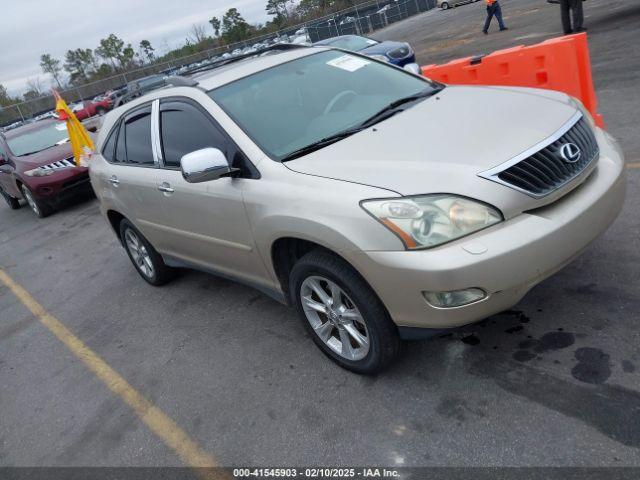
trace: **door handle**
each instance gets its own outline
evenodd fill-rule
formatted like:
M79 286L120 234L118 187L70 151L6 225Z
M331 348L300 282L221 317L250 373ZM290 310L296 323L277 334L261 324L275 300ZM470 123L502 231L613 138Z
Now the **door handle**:
M120 183L119 179L114 175L113 175L109 178L109 181L113 186L117 187Z
M173 187L172 189L169 183L165 182L161 183L163 184L158 185L157 189L165 193L173 193L174 191Z

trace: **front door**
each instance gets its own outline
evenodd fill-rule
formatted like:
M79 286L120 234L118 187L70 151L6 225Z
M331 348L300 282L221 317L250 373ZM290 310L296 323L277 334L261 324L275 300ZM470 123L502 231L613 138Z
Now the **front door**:
M166 227L160 248L169 255L214 271L260 283L260 279L266 276L262 260L255 247L242 196L243 185L247 182L259 181L245 178L221 178L217 180L199 183L189 183L184 180L180 168L180 158L186 154L207 147L219 148L230 160L237 154L237 148L206 111L187 100L166 99L160 103L159 128L161 144L161 167L158 172L158 186L162 191L162 206Z

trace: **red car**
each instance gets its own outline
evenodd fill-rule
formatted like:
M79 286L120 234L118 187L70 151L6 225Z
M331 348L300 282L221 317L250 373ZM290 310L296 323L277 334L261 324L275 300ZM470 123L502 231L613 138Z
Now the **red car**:
M72 107L72 110L78 119L81 121L96 115L102 115L113 108L113 101L108 97L98 101L86 101L77 104Z
M21 206L20 200L25 200L36 215L41 218L48 216L56 209L62 200L79 193L92 192L86 167L76 167L65 123L58 120L51 119L29 124L0 134L0 194L6 201L10 208L17 209Z

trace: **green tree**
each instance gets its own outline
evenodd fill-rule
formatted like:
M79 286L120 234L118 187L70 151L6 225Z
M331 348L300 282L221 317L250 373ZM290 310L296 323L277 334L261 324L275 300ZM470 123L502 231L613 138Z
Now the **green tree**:
M135 59L135 52L131 44L127 44L126 48L123 48L121 53L118 58L121 68L128 68L135 65L134 57Z
M214 35L217 39L220 35L221 23L219 19L216 17L212 17L209 21L214 31Z
M148 40L142 40L139 46L141 51L146 58L148 62L152 62L154 59L154 49L151 44Z
M44 73L51 75L57 84L60 89L63 88L60 81L62 69L60 65L60 61L54 58L49 54L42 54L40 60L40 66Z
M224 15L222 19L222 35L227 43L239 42L249 38L252 32L251 27L243 18L236 8L230 8Z
M96 51L97 55L110 62L114 70L116 70L116 60L121 63L124 45L124 41L119 38L114 34L110 34L107 38L100 40L100 44Z
M96 62L92 49L79 49L66 51L64 68L70 75L70 79L72 83L76 84L80 82L85 82L88 80L90 73L96 69Z
M289 7L293 0L268 0L265 8L268 14L275 17L274 22L280 25L287 23L290 17Z

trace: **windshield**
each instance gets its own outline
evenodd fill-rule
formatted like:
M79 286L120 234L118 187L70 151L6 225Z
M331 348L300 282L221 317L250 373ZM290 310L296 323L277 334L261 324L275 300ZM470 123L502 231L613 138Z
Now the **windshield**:
M330 45L333 47L353 51L359 51L377 44L378 42L374 40L362 37L354 36L344 36L346 37L341 37L334 40L323 42L322 43L326 45Z
M241 79L213 90L208 93L266 154L277 160L281 160L297 150L360 124L393 102L405 97L436 88L434 84L396 68L360 57L337 51L325 51L282 64Z
M22 156L38 152L68 141L68 134L65 122L61 122L59 123L53 123L41 129L27 131L24 133L11 138L7 138L7 143L12 153L16 156Z

